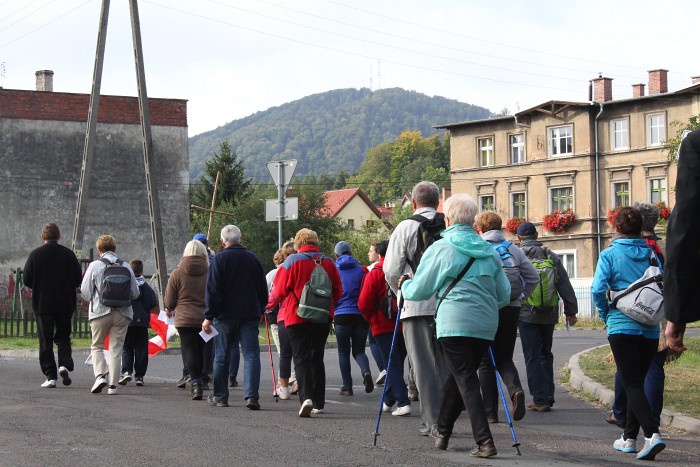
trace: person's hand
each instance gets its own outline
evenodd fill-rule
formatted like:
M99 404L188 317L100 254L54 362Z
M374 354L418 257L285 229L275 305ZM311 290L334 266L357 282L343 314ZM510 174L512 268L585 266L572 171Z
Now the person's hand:
M577 321L577 319L576 315L567 315L566 318L567 323L571 326L575 325Z
M402 285L407 279L411 278L410 272L399 277L398 284L397 286L399 290L401 289Z
M208 334L211 333L211 329L212 321L207 319L205 319L202 324L202 331L203 331Z
M171 310L167 309L165 309L165 313L168 318L172 318L173 314Z
M667 345L671 350L679 352L683 352L688 349L685 347L683 342L686 325L685 323L681 324L674 323L670 321L666 324L665 335L667 341Z

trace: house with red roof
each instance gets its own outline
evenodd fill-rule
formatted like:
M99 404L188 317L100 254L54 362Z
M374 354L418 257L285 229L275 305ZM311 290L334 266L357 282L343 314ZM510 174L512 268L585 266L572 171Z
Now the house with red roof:
M365 226L374 226L379 230L384 230L389 231L393 228L383 213L376 207L362 190L358 188L351 188L347 189L325 191L325 207L331 217L339 219L353 228L359 229Z

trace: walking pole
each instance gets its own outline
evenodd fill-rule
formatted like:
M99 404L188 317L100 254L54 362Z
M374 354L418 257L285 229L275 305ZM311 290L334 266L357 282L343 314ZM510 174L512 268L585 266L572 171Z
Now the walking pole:
M400 316L403 305L403 296L401 296L399 302L396 319L395 327L392 338L389 357L386 363L386 376L379 407L378 417L376 423L374 435L374 442L373 444L376 448L377 442L377 438L379 435L379 428L385 396L389 383L389 377L391 369L391 356L393 355L396 336L400 320Z
M517 452L518 457L522 455L519 448L520 444L517 441L516 436L511 418L506 400L500 380L499 375L491 345L488 350L496 373L496 379L500 395L504 408L512 437L514 442L513 447L515 447Z
M270 335L269 333L268 314L264 313L266 328L267 340L268 352L270 360L272 379L273 389L273 393L276 404L280 400L277 392L277 387L274 369L274 365L271 350Z

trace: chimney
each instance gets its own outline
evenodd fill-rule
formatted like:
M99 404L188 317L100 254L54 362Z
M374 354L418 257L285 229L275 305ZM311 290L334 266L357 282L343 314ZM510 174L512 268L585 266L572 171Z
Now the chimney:
M602 76L602 74L599 74L599 77L593 79L593 101L598 102L603 101L605 102L613 100L612 93L612 78L607 78Z
M641 83L637 83L639 84L634 84L632 85L633 91L633 96L634 98L639 97L643 97L645 94L645 84Z
M655 70L651 70L648 72L649 76L649 95L659 94L668 92L667 76L668 70L662 69Z
M695 77L691 77L692 83L693 85L700 84L700 76L693 76Z
M36 90L38 91L53 92L53 78L54 72L51 70L41 70L35 72L36 78Z

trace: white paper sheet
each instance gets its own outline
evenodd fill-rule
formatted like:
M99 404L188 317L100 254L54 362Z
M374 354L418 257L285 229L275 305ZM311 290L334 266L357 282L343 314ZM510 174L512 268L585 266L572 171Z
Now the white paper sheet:
M215 329L213 325L211 327L210 325L211 332L209 333L205 333L204 331L200 331L199 335L200 335L205 342L207 342L214 337L220 333Z
M165 311L161 310L157 319L169 325L174 325L174 318L172 317L168 317Z

